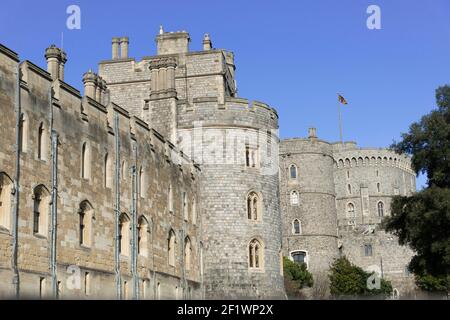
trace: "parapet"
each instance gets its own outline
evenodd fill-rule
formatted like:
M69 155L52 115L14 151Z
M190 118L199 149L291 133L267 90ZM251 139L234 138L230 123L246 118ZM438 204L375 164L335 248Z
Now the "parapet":
M189 52L189 47L190 37L188 32L184 31L168 32L164 32L161 26L160 31L155 40L157 44L157 55L172 54L176 54L185 53Z
M178 124L179 128L185 128L190 127L194 123L201 121L204 126L224 126L248 128L258 130L264 128L267 130L274 129L278 129L278 115L275 109L271 107L267 104L262 102L256 101L249 102L249 100L241 98L225 97L223 105L217 97L198 97L193 99L192 105L188 104L184 101L178 101Z

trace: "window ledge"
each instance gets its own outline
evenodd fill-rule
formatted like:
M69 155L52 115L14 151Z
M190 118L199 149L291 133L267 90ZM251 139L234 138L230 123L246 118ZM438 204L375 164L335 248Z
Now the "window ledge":
M87 251L91 251L91 247L87 245L81 244L80 243L80 248L83 250Z
M48 238L44 235L39 233L34 233L33 235L37 238L43 239L47 239Z

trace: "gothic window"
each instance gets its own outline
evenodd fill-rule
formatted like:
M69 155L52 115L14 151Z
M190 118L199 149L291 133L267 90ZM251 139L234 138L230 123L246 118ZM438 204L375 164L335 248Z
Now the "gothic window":
M38 159L45 160L46 160L47 146L47 141L45 132L45 128L44 123L40 123L38 131Z
M297 168L293 163L290 167L290 179L297 179Z
M9 177L5 173L0 173L0 226L9 230L11 229L11 203L12 205L11 196L12 198L11 192L13 184Z
M129 255L130 233L130 220L127 214L123 213L122 213L119 218L119 253L123 255L128 256Z
M83 246L90 247L91 245L92 235L91 237L92 231L93 209L91 205L88 201L84 201L80 203L78 214L79 212L79 243Z
M367 244L365 245L364 246L364 255L367 256L372 256L372 246L371 244Z
M191 268L192 249L192 247L191 242L189 237L186 237L185 240L184 249L185 267L186 270L190 270Z
M187 193L185 192L183 192L182 200L183 216L185 221L188 221L189 215L187 199Z
M299 196L298 192L294 190L294 191L291 192L290 197L290 201L291 205L298 205L299 203Z
M255 270L260 270L262 269L263 257L263 249L261 243L256 239L252 239L254 240L251 240L248 248L249 254L249 268Z
M175 266L175 249L176 239L175 232L172 230L171 229L169 233L168 244L168 262L170 266Z
M377 204L378 215L379 217L383 217L384 215L384 203L381 201L380 200Z
M20 145L20 149L22 152L26 152L28 145L28 118L26 114L23 113L21 114L19 131L20 139L19 137Z
M138 224L137 229L138 239L137 244L138 254L145 256L148 256L147 243L148 245L148 236L149 230L148 223L147 219L143 216L140 216L138 220Z
M49 207L49 203L50 195L48 191L43 185L39 185L34 189L33 196L33 233L41 235L46 237L48 232L48 225Z
M293 222L292 231L293 234L297 234L297 235L301 234L301 224L299 220L297 219L296 218Z
M81 177L85 179L89 179L90 177L90 168L91 170L90 163L90 149L88 144L86 143L88 142L84 142L82 146L81 161Z
M247 197L247 215L249 220L256 220L260 219L261 215L261 206L259 197L257 193L255 192L250 192Z
M112 162L107 152L105 156L104 167L104 171L105 169L104 176L104 184L106 188L112 188L113 186L113 173Z
M355 225L356 216L355 212L355 208L353 203L348 203L347 206L347 212L348 224L351 225Z
M301 264L303 263L307 264L307 253L304 251L295 251L291 253L292 260L296 263Z

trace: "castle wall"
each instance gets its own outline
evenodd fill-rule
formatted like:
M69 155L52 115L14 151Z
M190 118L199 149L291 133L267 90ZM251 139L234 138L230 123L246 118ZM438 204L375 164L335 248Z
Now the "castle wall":
M50 223L47 234L33 234L33 189L41 184L51 192L50 116L53 112L53 127L59 136L57 169L58 175L57 217L57 278L60 283L60 298L115 298L114 248L115 228L115 186L105 186L105 156L111 157L113 172L108 173L115 176L115 144L114 115L118 116L120 148L120 211L131 217L133 197L131 167L136 164L138 171L143 173L142 188L137 195L137 216L143 216L148 222L147 243L140 243L143 249L136 259L141 298L175 298L176 286L179 291L179 297L201 298L201 223L199 206L192 206L198 202L199 169L162 136L142 121L115 104L102 105L87 97L82 98L77 90L58 80L53 82L47 72L29 62L22 64L22 113L26 114L28 132L27 147L20 155L19 234L18 264L20 275L20 296L26 298L37 298L42 287L42 297L51 297L50 249ZM0 171L14 178L15 113L14 108L14 70L18 63L17 57L11 56L5 47L0 47L0 85L1 111L6 116L1 118ZM5 298L13 294L11 262L11 248L12 234L10 230L0 230L0 291ZM92 244L86 247L79 243L79 215L80 203L86 200L90 202L93 211L92 230ZM121 282L124 298L130 298L132 294L131 253L120 257ZM90 148L90 174L88 179L81 177L81 151L84 141ZM40 123L44 124L46 149L41 160L37 154L37 134ZM176 234L174 267L168 264L168 235L171 228ZM189 271L184 266L184 239L187 235L192 243L192 263ZM70 289L71 276L68 266L80 267L81 288ZM183 217L182 196L185 191L187 195L189 212L187 219ZM173 189L173 213L168 210L168 193L169 183ZM86 293L85 273L89 273L89 289ZM49 90L53 87L53 98L49 100ZM50 218L51 203L47 213ZM43 278L45 285L40 285Z
M415 175L411 168L410 158L385 149L358 148L354 142L350 142L330 144L315 137L315 129L311 129L309 139L294 138L282 141L280 149L280 170L281 204L283 220L283 240L284 254L290 256L298 249L307 253L306 264L316 279L327 275L330 265L335 257L346 256L353 263L369 271L377 271L379 275L391 281L400 294L404 296L414 290L414 279L405 268L414 254L408 247L400 246L396 237L381 230L379 225L384 216L389 215L392 198L396 195L411 195L415 190ZM290 198L293 190L299 193L299 204L292 204ZM296 218L301 222L301 233L296 235L293 223ZM297 179L292 179L290 175L291 164L297 166ZM378 208L381 201L383 208Z
M245 168L245 143L250 141L257 150L261 163L266 163L269 158L272 162L277 161L278 135L278 116L275 110L263 103L255 102L249 104L248 100L233 97L236 92L234 80L234 57L232 53L216 49L193 52L187 52L185 32L163 33L157 36L158 56L144 57L140 63L124 61L100 62L99 73L107 82L113 99L118 96L122 101L133 95L128 104L138 105L144 102L143 117L148 123L166 136L184 152L200 165L202 169L200 190L201 206L203 210L203 233L206 298L284 297L280 258L281 242L281 218L279 213L278 174L277 170ZM263 204L261 221L247 221L247 196L252 189L260 194ZM249 242L256 238L264 245L263 270L249 270ZM129 80L133 63L143 66L139 71L147 75L143 78L150 79L150 89L146 96L140 92L142 75ZM263 150L271 139L271 157L265 157ZM175 67L172 78L171 68L174 63Z

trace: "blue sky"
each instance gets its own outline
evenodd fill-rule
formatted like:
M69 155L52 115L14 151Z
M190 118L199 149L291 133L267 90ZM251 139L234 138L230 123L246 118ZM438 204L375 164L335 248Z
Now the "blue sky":
M435 87L450 82L450 2L446 0L423 1L389 0L366 0L264 1L240 0L216 1L210 0L178 1L21 1L9 2L7 8L0 11L0 42L20 54L21 59L28 59L45 68L44 51L50 43L61 44L61 33L64 32L64 48L68 54L65 81L78 88L82 88L81 75L90 68L96 69L98 61L111 58L111 36L130 36L130 56L139 59L143 56L156 54L154 38L161 23L166 31L187 30L191 36L191 50L200 50L204 32L210 33L214 47L228 49L235 52L239 95L246 98L264 101L277 109L280 116L280 133L282 138L306 135L308 126L317 127L319 137L331 141L339 140L338 118L336 92L341 92L350 104L343 108L344 139L357 141L360 146L385 147L407 130L410 124L435 107L434 94ZM67 30L66 25L66 9L71 3L81 7L81 30ZM366 27L367 7L373 3L381 8L381 30L370 30Z

